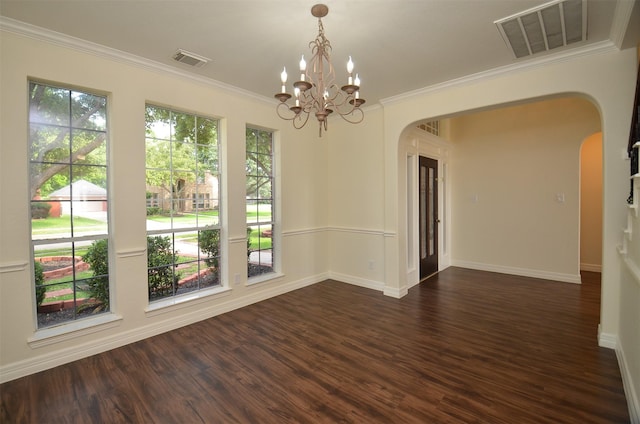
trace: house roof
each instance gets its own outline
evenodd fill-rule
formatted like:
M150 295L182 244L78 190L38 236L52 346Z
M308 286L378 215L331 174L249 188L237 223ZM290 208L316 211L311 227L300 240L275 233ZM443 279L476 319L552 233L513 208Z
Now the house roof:
M73 192L74 199L91 197L92 198L107 198L107 193L105 189L85 180L79 180L70 184L53 192L49 195L50 198L59 199L69 199L71 195L71 192Z

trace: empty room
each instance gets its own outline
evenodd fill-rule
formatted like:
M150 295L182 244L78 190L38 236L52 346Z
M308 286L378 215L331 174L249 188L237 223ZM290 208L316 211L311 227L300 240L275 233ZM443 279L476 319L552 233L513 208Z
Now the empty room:
M640 423L640 134L639 113L640 4L637 0L371 1L130 1L4 0L0 10L0 422L281 423L471 423Z

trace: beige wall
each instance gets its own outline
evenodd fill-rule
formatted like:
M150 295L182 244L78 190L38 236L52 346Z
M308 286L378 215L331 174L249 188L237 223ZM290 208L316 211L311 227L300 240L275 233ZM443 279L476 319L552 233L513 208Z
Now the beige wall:
M580 202L579 181L580 147L584 138L601 128L599 113L589 101L578 98L550 100L474 113L451 119L451 139L453 146L452 184L455 188L453 196L453 243L452 257L455 265L579 283L579 218Z
M327 145L316 141L317 129L295 130L275 115L273 99L263 99L220 87L209 81L187 77L148 65L133 65L130 60L89 53L38 40L38 34L27 37L3 30L1 48L0 157L0 382L115 347L264 299L326 278L327 274ZM113 314L56 329L36 331L29 234L27 107L29 78L106 93L108 99L110 154L109 186L110 190L111 271L112 309ZM146 101L221 119L222 149L222 214L225 263L223 277L226 290L216 294L150 311L147 299L146 277L144 109ZM279 278L258 284L246 285L245 166L245 128L246 124L274 129L276 133L277 212L280 231L276 236L282 267ZM241 282L233 283L237 274Z
M582 145L580 156L580 262L582 270L601 272L602 244L602 133L598 132L589 136Z
M381 167L383 150L380 135L382 131L382 108L368 108L363 124L356 125L350 124L340 119L331 121L327 138L317 142L327 143L329 150L329 166L327 179L330 193L328 206L330 274L332 278L382 291L384 284L384 234L383 230L384 196L383 190L385 177Z

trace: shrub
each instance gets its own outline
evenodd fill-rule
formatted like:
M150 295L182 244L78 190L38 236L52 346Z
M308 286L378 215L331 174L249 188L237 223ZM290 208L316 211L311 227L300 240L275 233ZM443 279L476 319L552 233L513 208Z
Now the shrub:
M49 203L41 202L31 202L31 215L32 219L43 219L48 217L51 206Z
M220 230L213 228L206 228L199 232L199 241L198 241L201 251L207 255L205 261L208 266L217 270L219 268L220 250Z
M248 260L253 250L251 248L251 237L252 231L253 231L251 227L247 227L247 256Z
M161 208L156 206L157 207L147 207L146 215L148 216L159 215L162 213L162 209Z
M109 305L108 256L108 244L107 239L101 239L93 242L82 259L85 262L89 265L95 276L87 280L91 297L102 303L104 309L108 309Z
M149 298L160 297L173 294L174 288L181 277L178 272L173 273L174 261L174 256L170 237L166 236L147 236L147 243L148 280L149 290Z
M43 268L40 262L34 260L34 271L36 291L36 296L37 306L40 306L44 300L46 292L46 287L44 286L45 280Z

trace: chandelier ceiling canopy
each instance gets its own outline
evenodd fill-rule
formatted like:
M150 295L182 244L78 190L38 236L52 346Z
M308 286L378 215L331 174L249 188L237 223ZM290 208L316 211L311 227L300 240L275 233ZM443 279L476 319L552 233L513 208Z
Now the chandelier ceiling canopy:
M347 73L346 84L340 87L336 81L335 71L331 61L331 44L325 35L321 18L325 17L328 13L328 7L323 4L317 4L312 7L311 12L313 16L318 18L318 36L308 44L311 49L312 56L307 65L303 54L300 64L300 78L293 83L293 95L287 92L286 84L288 76L285 67L281 74L282 89L274 96L281 102L275 107L279 117L286 120L291 120L295 129L300 129L307 123L310 114L314 114L319 123L319 135L322 136L322 131L327 129L328 116L334 112L347 121L355 124L363 121L364 114L360 106L366 102L360 96L360 79L358 74L353 75L354 65L350 56L347 65ZM291 104L288 103L291 98Z

